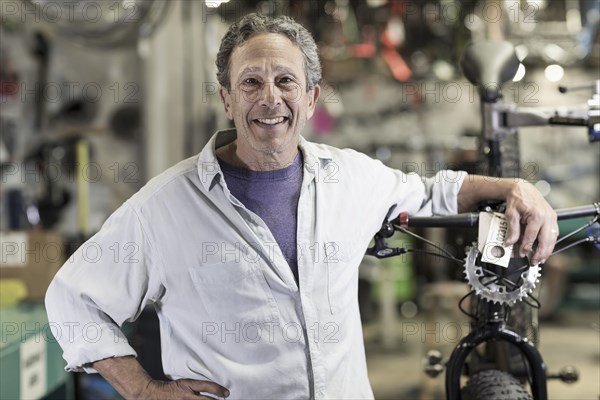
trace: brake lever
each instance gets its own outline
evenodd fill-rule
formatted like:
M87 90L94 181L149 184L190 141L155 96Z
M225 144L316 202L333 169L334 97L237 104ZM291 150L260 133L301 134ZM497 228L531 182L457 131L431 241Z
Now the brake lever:
M383 237L378 234L374 237L375 243L373 247L368 248L365 254L368 255L373 256L380 259L392 257L407 253L407 250L404 248L390 248L387 244L384 237Z
M396 206L392 206L385 217L380 230L375 234L374 239L375 242L373 246L367 249L365 254L381 259L386 258L393 257L398 255L407 253L406 248L393 248L389 247L385 239L391 237L395 232L394 225L389 220Z

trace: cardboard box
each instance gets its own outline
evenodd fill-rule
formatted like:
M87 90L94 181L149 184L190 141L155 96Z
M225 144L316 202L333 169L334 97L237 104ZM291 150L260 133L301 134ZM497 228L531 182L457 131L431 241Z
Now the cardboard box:
M64 240L61 234L51 231L33 230L31 231L0 231L0 279L15 279L20 280L24 283L27 290L27 299L34 300L42 300L51 281L65 260Z

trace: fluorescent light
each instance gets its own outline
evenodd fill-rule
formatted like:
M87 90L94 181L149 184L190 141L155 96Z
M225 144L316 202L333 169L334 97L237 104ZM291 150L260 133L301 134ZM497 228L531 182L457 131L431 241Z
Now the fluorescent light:
M557 82L561 80L563 78L564 74L564 70L560 65L556 64L553 64L546 67L545 71L545 75L548 80L552 82Z

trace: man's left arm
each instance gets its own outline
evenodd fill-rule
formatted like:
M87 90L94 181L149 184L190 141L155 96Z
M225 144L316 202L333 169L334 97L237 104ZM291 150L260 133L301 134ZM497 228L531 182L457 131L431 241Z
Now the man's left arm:
M537 244L531 261L532 265L544 261L551 255L558 235L558 227L556 213L534 186L521 179L503 178L496 178L473 175L467 175L458 193L457 203L459 212L473 211L482 200L502 200L506 202L506 209L505 214L508 225L508 232L505 245L515 244L520 238L519 256L523 257L531 251L535 242ZM521 225L525 227L521 236Z

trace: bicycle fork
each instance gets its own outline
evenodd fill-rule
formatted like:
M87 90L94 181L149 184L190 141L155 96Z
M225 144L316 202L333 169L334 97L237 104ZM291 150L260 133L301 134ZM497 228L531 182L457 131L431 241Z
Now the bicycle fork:
M531 389L534 400L547 400L547 388L546 384L547 380L545 365L541 355L537 349L528 339L509 329L503 327L501 323L494 323L473 331L460 341L452 353L447 363L446 378L445 384L447 400L461 400L461 390L460 379L463 367L469 354L480 344L489 342L495 340L503 340L516 346L526 359L531 375Z

